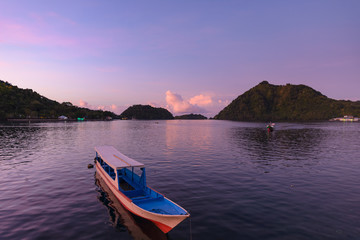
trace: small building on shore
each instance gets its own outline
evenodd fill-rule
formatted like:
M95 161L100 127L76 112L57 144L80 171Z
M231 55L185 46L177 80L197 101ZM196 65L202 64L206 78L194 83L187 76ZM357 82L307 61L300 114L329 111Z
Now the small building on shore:
M333 118L329 120L331 121L335 121L350 122L354 122L359 121L359 118L353 116L347 115L346 115L343 117Z
M69 118L63 115L61 116L59 116L58 119L61 120L67 120Z

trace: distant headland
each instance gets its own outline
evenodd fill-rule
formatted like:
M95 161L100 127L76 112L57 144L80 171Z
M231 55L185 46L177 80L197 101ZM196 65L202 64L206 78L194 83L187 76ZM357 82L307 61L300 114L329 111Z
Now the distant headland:
M15 122L28 121L36 122L51 121L73 121L96 120L128 119L149 120L174 119L173 115L167 110L163 108L155 108L148 105L134 105L125 110L122 114L118 115L110 111L92 110L86 108L74 106L72 103L68 102L59 103L53 100L47 98L30 89L22 89L7 82L0 80L0 121L10 120Z
M75 106L69 102L60 103L42 96L30 89L22 89L0 80L0 120L7 120L11 119L19 121L26 119L38 121L44 121L69 120L67 121L76 120L108 120L119 117L114 113L109 111L96 110L92 110L85 108Z
M239 96L226 107L217 114L214 119L222 120L245 121L320 121L334 119L343 116L360 116L360 101L333 100L327 97L321 93L305 85L294 85L290 84L282 85L273 85L266 81L264 81ZM0 80L0 121L8 120L17 121L33 120L44 121L57 121L66 120L68 121L126 119L151 120L178 119L206 119L205 116L198 114L188 114L174 117L167 109L152 107L148 105L134 105L128 108L119 115L109 111L93 110L75 106L69 102L59 103L42 96L30 89L22 89Z
M188 114L177 116L175 116L175 119L194 120L205 120L208 118L200 114L196 114L190 113L192 114Z
M305 85L294 85L290 84L282 85L273 85L266 81L264 81L239 96L213 118L221 120L246 121L317 121L328 120L337 117L347 115L360 116L360 101L355 102L351 101L339 100L330 99L321 93Z

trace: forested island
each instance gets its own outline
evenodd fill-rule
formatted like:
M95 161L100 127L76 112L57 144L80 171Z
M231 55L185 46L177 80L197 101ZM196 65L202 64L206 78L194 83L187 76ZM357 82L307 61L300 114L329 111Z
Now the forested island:
M223 120L246 121L312 121L327 120L345 115L360 116L360 101L335 100L327 97L321 93L305 85L294 85L290 84L282 85L273 85L264 81L239 96L213 118ZM30 89L22 89L9 83L0 80L0 121L12 119L57 119L61 116L66 116L68 120L75 120L79 118L83 119L92 120L126 119L153 120L174 119L174 115L164 108L156 108L149 105L134 105L128 108L119 115L109 111L93 110L75 106L69 102L59 103L42 96ZM187 115L176 116L175 119L206 119L205 116L198 114L185 114Z
M200 114L196 114L190 113L192 114L188 114L177 116L175 116L175 119L181 119L196 120L204 120L208 118Z
M332 118L347 115L360 116L360 101L355 102L351 101L339 100L330 99L321 93L305 85L294 85L290 84L282 85L275 85L269 84L266 80L259 84L238 97L234 100L213 118L223 120L246 121L311 121L328 120Z
M127 119L146 120L163 120L174 119L173 115L167 110L163 108L156 108L149 105L133 105L125 110L125 111L121 113L120 117L123 119Z
M58 103L58 102L47 98L30 89L22 89L7 82L0 80L0 120L15 119L58 119L59 116L66 116L68 120L82 118L80 119L96 120L103 120L117 118L119 117L115 113L108 111L96 110L92 110L75 106L69 102Z
M4 81L0 80L0 121L11 120L11 121L18 120L36 119L37 120L58 120L59 118L63 120L75 120L79 119L84 120L98 120L121 119L157 120L166 119L174 119L173 115L167 110L163 108L155 108L148 105L134 105L125 110L120 116L112 112L99 110L91 110L87 108L78 107L69 102L58 103L58 102L47 98L30 89L23 89Z

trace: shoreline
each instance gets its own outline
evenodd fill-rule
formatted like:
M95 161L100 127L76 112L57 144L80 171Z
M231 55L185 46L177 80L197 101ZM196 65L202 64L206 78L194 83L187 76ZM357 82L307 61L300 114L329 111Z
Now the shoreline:
M3 122L18 123L32 123L49 122L76 122L93 121L111 121L113 120L99 119L83 119L85 120L69 119L64 120L62 119L54 119L36 118L30 118L26 119L7 119Z

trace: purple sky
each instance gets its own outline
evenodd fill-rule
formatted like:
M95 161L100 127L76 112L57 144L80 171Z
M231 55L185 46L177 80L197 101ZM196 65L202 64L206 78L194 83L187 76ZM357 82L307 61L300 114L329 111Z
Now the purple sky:
M305 84L321 92L330 98L360 100L360 1L305 0L293 1L212 1L126 1L114 0L38 1L0 0L0 79L23 88L30 88L49 98L60 102L69 101L76 105L111 110L120 113L127 107L137 103L169 108L176 115L193 112L213 116L236 97L264 80L274 84Z

